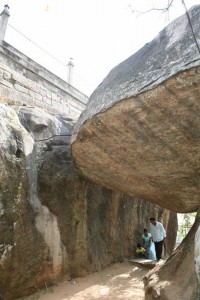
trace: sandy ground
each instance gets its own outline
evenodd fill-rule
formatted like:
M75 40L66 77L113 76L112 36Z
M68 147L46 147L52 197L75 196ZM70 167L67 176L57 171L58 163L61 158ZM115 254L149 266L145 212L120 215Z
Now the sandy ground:
M112 300L121 300L119 299L128 300L144 300L144 287L142 279L144 275L148 272L148 269L144 267L138 267L129 262L122 262L108 267L100 272L91 274L85 277L77 278L71 281L65 280L61 282L58 286L55 286L30 297L27 299L36 300L87 300L103 299Z

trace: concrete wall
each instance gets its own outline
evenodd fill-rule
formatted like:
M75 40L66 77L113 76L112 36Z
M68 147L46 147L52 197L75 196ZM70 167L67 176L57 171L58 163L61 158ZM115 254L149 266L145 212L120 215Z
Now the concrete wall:
M45 109L50 112L63 114L72 119L77 119L85 107L88 100L88 97L75 88L35 62L4 41L2 41L0 45L0 101L9 104L22 105L37 106Z

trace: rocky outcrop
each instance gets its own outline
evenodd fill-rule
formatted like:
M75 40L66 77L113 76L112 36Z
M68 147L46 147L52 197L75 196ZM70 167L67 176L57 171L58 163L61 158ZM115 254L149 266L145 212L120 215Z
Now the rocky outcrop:
M161 220L162 224L163 223L165 230L166 228L167 235L165 239L165 241L163 249L163 258L165 259L169 257L172 253L175 247L176 241L176 235L174 235L174 230L177 234L178 230L177 214L174 212L170 212L170 214L169 215L168 210L163 209L162 213L163 214L159 216L158 215L157 220Z
M200 214L198 213L194 224L192 228L189 233L178 248L174 252L170 258L165 262L165 264L157 267L151 271L144 277L145 291L145 300L151 300L156 299L169 300L173 299L175 294L177 300L198 300L200 293L200 281L199 246L200 238L199 240L200 224Z
M126 257L132 255L136 245L141 236L144 227L148 227L150 214L169 221L169 214L161 208L143 200L124 195L118 191L113 191L99 186L80 176L73 164L73 160L71 155L70 140L73 121L67 118L57 115L53 116L38 108L17 106L11 107L0 104L0 129L1 134L0 155L0 299L12 300L33 293L59 280L65 273L69 279L99 270L114 262L121 261ZM174 238L176 233L174 228Z
M74 125L72 120L58 115L51 115L41 109L26 107L10 107L0 105L0 236L0 299L12 300L32 293L58 280L65 274L71 279L89 272L97 271L109 264L131 255L144 227L148 227L149 216L153 215L162 220L167 230L165 256L168 257L173 249L177 227L176 212L196 211L200 205L199 172L199 120L200 64L199 55L185 15L164 29L157 38L110 72L108 76L92 95L87 108L75 126L71 147L71 132ZM200 274L199 244L200 239L199 212L195 223L189 234L164 265L151 271L145 279L145 287L146 299L198 299ZM200 6L196 6L189 12L196 36L200 37L199 24ZM174 214L167 212L158 205L173 210Z
M113 69L90 97L89 103L76 124L73 135L72 144L72 152L77 166L81 169L82 173L93 181L108 188L114 189L138 198L145 199L176 212L187 212L196 211L200 205L200 177L199 170L200 124L199 120L200 106L199 98L200 88L200 55L192 34L186 14L177 19L169 25L151 42L147 44L139 51ZM200 5L193 7L189 12L193 29L197 39L200 40Z

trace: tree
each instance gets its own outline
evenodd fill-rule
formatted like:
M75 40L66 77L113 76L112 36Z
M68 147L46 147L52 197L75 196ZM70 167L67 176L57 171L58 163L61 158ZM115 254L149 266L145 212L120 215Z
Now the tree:
M196 212L192 212L194 213L186 213L183 215L183 219L181 223L178 225L178 229L177 238L178 242L181 242L183 239L187 234L191 228L194 222L196 214Z
M150 12L155 11L159 11L163 13L169 13L170 8L172 7L175 0L166 0L165 1L166 4L164 6L160 6L154 7L154 6L149 9L144 11L140 11L134 10L133 5L133 8L130 2L129 6L131 7L132 13L138 13L138 15L139 15ZM185 0L176 0L177 1L181 1L182 4L184 8L188 21L189 25L191 29L191 33L195 42L197 48L200 55L200 47L199 45L196 37L194 31L191 21L189 13L186 5ZM161 1L160 1L157 3L161 3ZM147 1L149 0L145 0Z

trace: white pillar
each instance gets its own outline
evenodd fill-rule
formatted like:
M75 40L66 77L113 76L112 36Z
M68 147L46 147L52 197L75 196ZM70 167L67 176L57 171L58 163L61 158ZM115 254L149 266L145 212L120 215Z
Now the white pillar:
M1 44L4 39L7 26L9 15L10 17L9 11L9 7L10 6L6 5L5 4L4 9L0 15L0 42Z
M67 81L69 85L72 85L73 69L74 65L73 60L73 58L70 58L70 59L67 66L68 68L68 76Z

